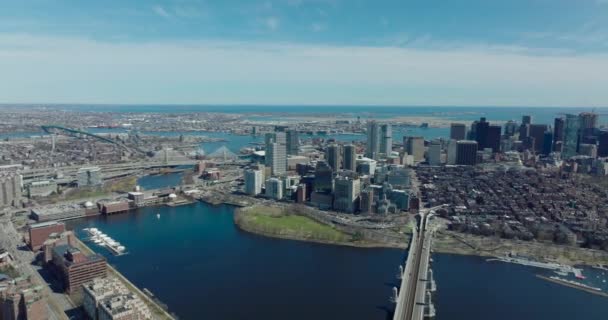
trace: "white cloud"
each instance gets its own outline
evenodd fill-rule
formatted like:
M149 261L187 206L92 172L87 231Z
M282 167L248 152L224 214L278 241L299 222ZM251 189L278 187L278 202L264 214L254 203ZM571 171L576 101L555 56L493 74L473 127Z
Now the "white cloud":
M117 103L229 103L357 104L442 105L608 106L608 91L604 89L608 80L608 54L539 54L526 48L501 48L481 46L432 49L417 48L312 45L280 43L211 41L128 43L124 42L110 43L79 38L0 34L0 99L4 102L66 102Z
M156 5L152 7L153 12L162 17L166 18L170 18L171 16L171 15L166 9L159 5Z

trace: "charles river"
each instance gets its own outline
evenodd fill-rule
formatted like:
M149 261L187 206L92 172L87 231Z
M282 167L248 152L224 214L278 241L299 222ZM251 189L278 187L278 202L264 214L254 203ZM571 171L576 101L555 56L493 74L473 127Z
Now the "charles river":
M396 277L398 265L405 260L406 251L393 249L363 249L267 238L240 231L233 223L233 207L196 203L186 206L145 208L126 214L69 221L68 226L84 237L83 228L95 226L127 247L128 254L116 258L103 248L89 244L137 286L151 291L181 319L387 319L392 306L389 300L393 287L398 284ZM496 262L487 262L485 258L434 253L432 266L439 289L434 296L438 319L520 319L604 319L608 313L608 299L539 279L535 274L549 274L541 269ZM261 138L201 133L206 136L225 137L229 141L209 143L203 146L208 153L225 144L235 152L250 142L259 142ZM178 173L170 175L142 177L138 183L144 188L156 188L178 184L181 178ZM586 283L607 290L606 275L600 270L585 268ZM447 135L447 129L414 130L400 134L417 134L430 138ZM364 137L335 136L339 140L360 139ZM549 113L544 118L549 122Z

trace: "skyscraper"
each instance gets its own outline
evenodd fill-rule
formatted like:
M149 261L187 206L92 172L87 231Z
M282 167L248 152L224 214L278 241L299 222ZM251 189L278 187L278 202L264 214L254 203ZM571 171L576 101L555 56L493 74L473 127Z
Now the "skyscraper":
M474 141L467 140L457 141L457 155L456 164L461 165L475 165L477 161L477 157L478 143Z
M517 122L513 121L514 120L510 120L506 122L504 126L504 136L507 137L511 137L515 135L515 134L518 130L518 126Z
M390 124L382 124L380 127L380 145L379 152L387 156L392 152L392 128Z
M430 142L428 149L427 156L429 165L435 166L441 164L441 142L437 140L434 140Z
M404 137L404 143L406 151L409 155L411 155L414 157L414 161L422 161L424 158L424 138L422 137Z
M450 130L450 139L461 140L467 139L466 138L466 125L461 123L451 123Z
M490 125L487 129L487 135L485 141L485 148L491 148L493 152L499 152L500 150L500 145L501 131L502 127L498 125Z
M333 172L330 166L324 161L318 161L315 170L314 191L320 193L331 193L333 190Z
M377 122L372 120L367 123L367 141L366 156L369 158L376 159L380 150L380 130L379 126Z
M545 133L548 129L548 126L543 124L531 124L529 127L529 136L533 138L534 140L533 150L537 153L542 153L544 145Z
M262 190L262 186L263 176L261 171L257 170L247 169L249 170L245 170L244 176L245 184L245 193L254 196L260 194Z
M560 117L561 118L555 118L554 122L553 141L554 141L553 148L554 151L561 151L561 143L563 142L564 136L564 129L565 123L564 119ZM559 142L560 150L557 149L557 148Z
M590 112L583 112L579 114L581 130L594 129L598 127L597 125L598 119L598 114Z
M353 144L349 144L344 146L343 151L343 169L352 171L356 171L356 148Z
M548 155L549 154L553 151L553 133L549 130L548 130L544 133L544 137L542 149L542 154Z
M483 150L484 149L488 147L486 142L488 139L487 140L489 126L489 122L487 122L485 117L481 117L480 120L473 123L474 129L474 137L475 141L477 141L479 149Z
M327 147L325 155L326 160L330 167L335 171L339 170L340 169L341 161L341 146L337 144L332 144Z
M526 124L528 125L532 124L532 116L530 115L523 115L522 118L522 124Z
M275 178L274 177L266 180L265 185L266 189L265 191L265 195L270 198L277 200L279 200L283 198L283 182L281 179Z
M272 133L267 133L265 137L266 147L265 162L266 166L271 167L271 175L280 175L285 173L287 169L286 140L286 136L285 132L276 132Z
M357 201L359 196L360 190L360 181L359 177L355 174L349 174L347 175L338 175L335 181L334 192L334 201L333 206L335 210L353 213L357 210Z
M297 130L291 129L286 131L286 144L287 154L290 155L298 155L299 151L299 135Z
M604 130L600 131L599 130L598 139L598 149L597 151L598 157L608 157L608 131Z
M565 121L564 134L564 138L562 146L562 156L566 159L576 155L577 151L579 135L580 127L580 118L576 115L571 114L567 114Z

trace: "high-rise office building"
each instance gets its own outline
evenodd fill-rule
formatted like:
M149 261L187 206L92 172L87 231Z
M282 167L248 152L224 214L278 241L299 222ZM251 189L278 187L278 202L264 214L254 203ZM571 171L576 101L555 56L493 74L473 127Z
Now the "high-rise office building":
M283 182L281 179L273 177L266 180L265 185L265 193L266 197L271 198L277 200L279 200L283 198Z
M333 190L333 171L331 167L324 161L318 161L315 170L314 191L318 193L331 193Z
M380 126L376 121L372 120L367 123L367 144L366 153L365 153L368 158L377 159L378 155L380 151Z
M287 154L290 155L298 155L299 151L299 136L298 131L294 129L291 129L286 131L286 144Z
M380 143L379 152L385 156L385 157L391 154L392 150L392 128L390 124L382 124L380 127Z
M262 190L263 175L261 171L257 170L247 169L249 170L245 170L244 177L245 189L245 193L254 196L260 194Z
M334 189L334 199L333 208L336 210L350 213L354 213L357 209L357 201L359 196L360 190L360 180L356 173L344 175L338 175L335 180Z
M342 164L343 169L352 171L356 171L356 148L353 144L348 144L344 146L343 151L343 166Z
M281 175L286 172L287 162L286 152L284 144L280 144L275 142L271 142L267 147L266 153L265 158L266 156L266 165L270 167L272 175Z
M442 164L441 163L441 142L437 140L434 140L430 142L427 153L427 160L429 164L430 165L434 166Z
M285 173L287 169L286 141L286 132L273 132L271 133L267 133L265 137L266 152L265 157L265 165L271 168L271 175L281 175Z
M580 129L583 130L594 129L598 127L597 122L598 124L598 114L591 112L583 112L579 114L580 122Z
M473 128L472 132L474 132L474 140L477 141L479 149L483 150L484 148L488 147L486 144L488 133L489 126L489 122L487 122L485 117L481 117L479 121L475 121L472 126Z
M330 167L335 171L339 170L341 165L341 145L336 144L332 144L327 147L325 155L325 158Z
M580 126L580 118L576 115L571 114L567 114L565 119L564 134L564 139L562 145L562 158L567 159L576 155L578 146Z
M515 135L518 131L518 126L517 122L513 121L514 120L510 120L506 122L504 126L504 136L507 137L511 137Z
M549 154L553 151L553 145L554 147L553 140L553 133L549 130L544 133L544 137L542 150L542 154L548 155Z
M490 125L487 129L487 135L485 141L485 148L491 148L493 152L499 152L500 150L500 145L501 131L502 127L498 125Z
M456 165L475 165L477 162L477 158L478 142L474 141L467 140L457 141L457 150Z
M451 123L450 130L450 139L461 140L467 139L466 138L466 125L461 123Z
M543 151L545 134L548 130L548 126L543 124L530 124L529 127L529 136L533 138L534 140L534 145L532 146L528 146L532 149L537 153L542 153Z
M532 124L532 116L530 115L523 115L522 118L522 124L526 124L528 125Z
M374 193L372 188L365 188L360 194L360 210L362 214L369 214L373 213Z
M563 143L564 137L564 130L565 122L564 118L559 117L561 118L556 118L554 119L553 138L554 143L553 150L556 151L561 151L561 143ZM557 148L559 142L560 150L557 149Z
M424 158L425 147L424 146L424 138L422 137L404 137L404 143L406 152L414 157L414 161L422 161Z
M447 163L448 165L452 165L456 164L457 150L457 140L452 139L448 141L447 150Z
M597 154L598 152L598 157L608 157L608 131L604 130L600 130L598 136L598 147Z

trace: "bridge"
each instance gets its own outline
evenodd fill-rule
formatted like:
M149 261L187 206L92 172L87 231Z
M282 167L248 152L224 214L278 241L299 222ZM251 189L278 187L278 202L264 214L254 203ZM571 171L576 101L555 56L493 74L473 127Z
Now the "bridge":
M417 217L417 225L412 231L412 237L410 242L408 255L404 267L400 265L400 272L398 276L401 280L400 289L394 288L394 300L396 304L393 320L421 320L425 318L433 318L435 315L435 309L431 299L431 293L436 290L436 286L430 266L431 242L434 230L433 228L429 227L429 220L433 217L435 209L436 210L446 205L442 205L428 209L422 209Z
M103 142L115 145L122 149L126 151L131 152L135 151L140 153L145 154L146 152L136 146L132 147L127 146L123 142L116 140L104 137L96 134L84 131L65 127L56 125L44 125L40 127L43 131L49 134L56 134L60 133L69 136L79 138L85 137L89 137Z

